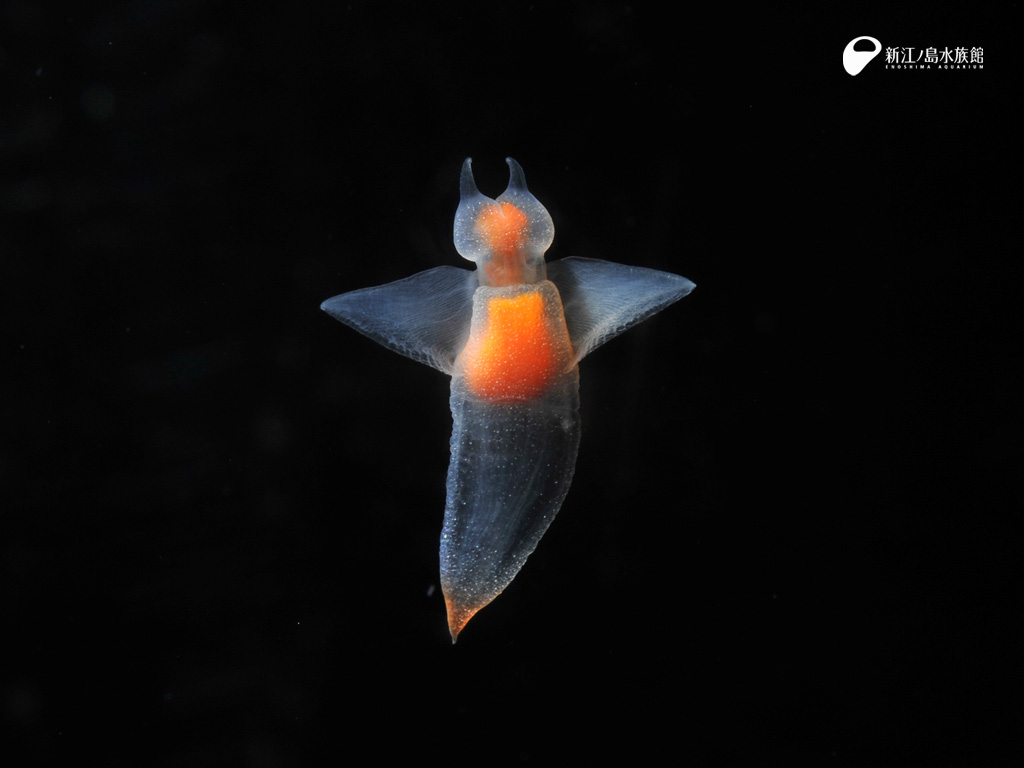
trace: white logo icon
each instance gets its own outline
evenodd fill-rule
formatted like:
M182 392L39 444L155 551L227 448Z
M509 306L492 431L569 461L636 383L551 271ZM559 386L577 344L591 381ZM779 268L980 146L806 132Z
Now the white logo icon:
M850 41L843 53L843 65L847 72L852 76L859 74L866 65L876 56L881 52L881 43L876 39L869 36L861 36ZM854 50L854 45L863 40L871 41L875 47L874 51L860 51Z

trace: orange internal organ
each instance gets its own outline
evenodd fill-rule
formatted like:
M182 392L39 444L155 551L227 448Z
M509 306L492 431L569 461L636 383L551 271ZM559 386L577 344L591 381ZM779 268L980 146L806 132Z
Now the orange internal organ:
M491 256L486 268L491 285L498 286L514 285L523 282L524 247L529 231L529 217L515 206L508 202L502 202L487 206L480 214L475 225L476 230L491 250Z
M464 353L465 375L469 389L475 396L489 400L528 400L542 395L559 371L559 340L554 334L545 313L544 299L540 292L531 291L510 297L493 297L488 304L488 314L485 326L471 338Z

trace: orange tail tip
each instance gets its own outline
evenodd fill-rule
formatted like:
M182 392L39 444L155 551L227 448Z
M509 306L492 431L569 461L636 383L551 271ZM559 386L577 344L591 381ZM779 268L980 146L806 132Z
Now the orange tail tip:
M448 623L453 645L457 642L458 636L473 616L488 603L473 605L460 604L451 598L446 596L445 598L447 610Z

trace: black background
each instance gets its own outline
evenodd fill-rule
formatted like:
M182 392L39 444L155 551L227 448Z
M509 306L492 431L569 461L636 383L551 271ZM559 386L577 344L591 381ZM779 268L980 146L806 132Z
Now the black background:
M94 757L107 765L313 765L354 760L525 762L614 760L632 763L876 765L990 764L1018 751L1021 731L1021 541L1020 180L1020 23L1010 11L941 11L930 5L871 14L858 4L830 5L828 13L657 10L649 3L488 4L137 2L61 7L27 0L4 4L0 36L0 255L3 265L0 604L4 640L0 708L10 752L28 766ZM450 422L447 378L368 342L317 310L323 298L461 260L450 242L460 161L471 155L481 191L496 196L507 184L504 156L514 156L557 225L549 260L576 254L674 271L698 283L693 295L597 352L581 364L583 441L573 487L558 519L514 584L450 645L436 573ZM853 78L839 64L846 42L867 33L889 46L984 47L984 70L886 70L881 55Z

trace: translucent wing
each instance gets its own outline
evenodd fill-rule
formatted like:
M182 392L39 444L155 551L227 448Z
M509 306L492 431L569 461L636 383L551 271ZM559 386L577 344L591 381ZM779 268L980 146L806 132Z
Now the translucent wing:
M448 374L452 373L455 359L468 338L474 293L479 284L475 272L452 267L437 267L385 285L358 290L336 296L323 302L321 309L339 321L348 325L389 349L431 366Z
M581 257L571 257L547 264L548 278L559 288L571 342L575 351L577 363L599 346L687 295L696 286L690 280L667 272Z

